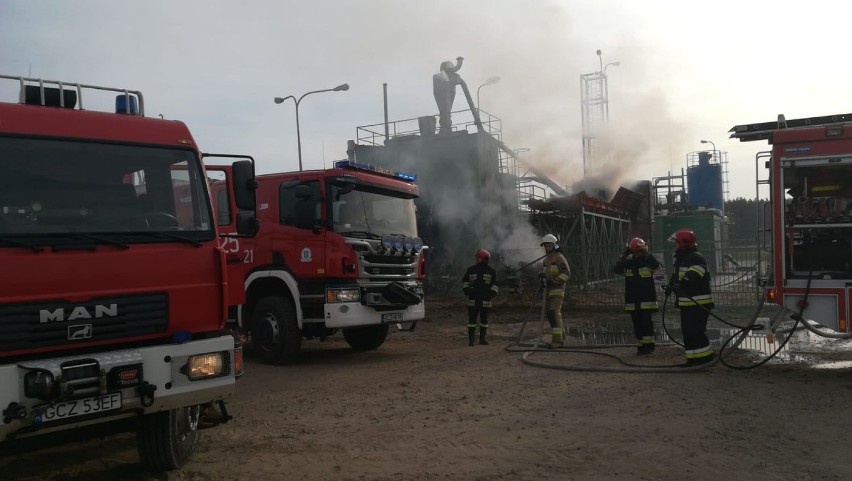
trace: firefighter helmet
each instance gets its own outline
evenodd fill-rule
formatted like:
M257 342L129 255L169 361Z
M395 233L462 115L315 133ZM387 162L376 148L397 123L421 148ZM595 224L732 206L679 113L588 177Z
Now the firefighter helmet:
M646 243L642 238L636 237L629 242L628 247L631 252L635 253L641 250L646 248Z
M554 244L554 248L557 244L557 238L552 234L547 234L542 238L540 246L544 246L544 244L549 243L550 243Z
M487 264L490 259L490 254L487 250L481 249L474 254L477 259L482 259Z
M687 249L697 247L696 237L694 232L689 229L679 229L669 237L669 240L675 243L677 249Z

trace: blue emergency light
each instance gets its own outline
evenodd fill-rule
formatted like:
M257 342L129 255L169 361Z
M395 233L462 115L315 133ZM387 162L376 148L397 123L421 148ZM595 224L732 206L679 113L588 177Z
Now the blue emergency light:
M366 163L346 160L341 160L334 163L335 168L345 168L361 170L387 176L393 177L410 182L416 182L417 176L413 174L395 171L382 167Z
M123 114L138 115L139 113L137 98L132 95L128 95L122 94L116 96L116 108L115 106L116 113ZM128 98L129 100L129 110L128 107Z

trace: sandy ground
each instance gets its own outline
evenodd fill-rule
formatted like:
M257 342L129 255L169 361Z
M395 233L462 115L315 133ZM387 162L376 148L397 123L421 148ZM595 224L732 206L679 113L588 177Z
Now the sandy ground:
M529 329L537 329L538 310L497 308L493 316L491 345L467 347L463 305L429 306L429 317L412 332L395 332L378 351L354 353L338 335L324 342L306 342L300 363L289 366L267 366L250 359L230 407L235 421L204 433L197 452L183 469L167 474L147 474L140 469L133 437L123 435L0 459L0 479L69 481L96 480L541 480L852 480L852 417L847 412L852 386L850 370L817 370L788 365L768 365L752 370L735 370L719 365L694 373L608 373L534 367L521 361L523 352L508 352L525 318L534 313ZM556 352L534 354L531 359L560 366L623 367L615 358L586 354ZM662 365L682 362L677 347L660 347L652 359L635 357L633 348L607 349L627 363ZM575 325L594 321L598 313L579 312L565 316Z

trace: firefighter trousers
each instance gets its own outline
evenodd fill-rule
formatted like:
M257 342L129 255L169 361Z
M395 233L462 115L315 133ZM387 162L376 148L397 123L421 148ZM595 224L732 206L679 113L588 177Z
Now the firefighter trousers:
M482 301L476 301L474 306L468 306L468 325L469 345L474 345L475 331L477 326L480 328L480 344L488 344L486 335L488 324L488 314L489 308L483 305ZM477 324L477 316L479 319L479 323Z
M706 334L706 328L710 312L706 309L700 306L680 307L681 317L681 328L683 335L685 354L688 362L696 359L713 356L713 352Z
M649 309L637 309L630 312L635 336L640 347L646 345L654 345L654 334L652 318L653 311Z
M564 327L561 311L564 296L549 296L546 301L546 313L549 324L551 328L551 343L555 345L562 345L566 333Z

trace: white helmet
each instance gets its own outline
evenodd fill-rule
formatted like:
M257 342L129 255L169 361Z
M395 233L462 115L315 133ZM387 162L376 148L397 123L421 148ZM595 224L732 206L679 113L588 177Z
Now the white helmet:
M546 234L542 239L540 246L544 246L544 244L549 243L553 243L555 248L557 244L557 238L552 234Z

